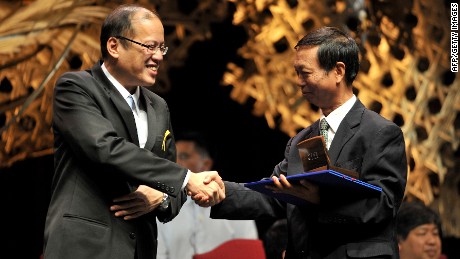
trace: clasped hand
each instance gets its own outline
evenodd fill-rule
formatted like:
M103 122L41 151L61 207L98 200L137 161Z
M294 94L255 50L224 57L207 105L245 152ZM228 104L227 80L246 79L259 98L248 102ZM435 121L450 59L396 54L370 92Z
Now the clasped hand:
M276 176L272 176L272 180L274 181L274 186L267 186L265 187L275 192L289 194L305 200L311 203L315 204L319 204L320 202L319 187L312 183L305 180L301 180L298 184L291 184L283 174L281 174L279 180Z
M110 206L110 210L114 212L115 216L128 220L137 218L152 211L158 207L163 198L163 193L150 187L141 184L135 191L123 196L116 198L112 201L116 204ZM199 173L192 173L187 184L187 194L194 197L195 202L201 206L206 207L215 205L225 198L225 187L221 177L220 177L216 171L206 171Z
M205 171L198 173L192 173L188 182L187 187L187 194L192 197L195 203L203 207L207 207L212 206L222 201L225 197L225 186L221 178L216 171Z
M114 212L116 217L123 217L123 219L128 220L134 219L139 217L152 211L159 206L163 198L163 193L150 187L144 185L140 185L135 191L123 196L115 198L113 201L116 204L110 206L110 210Z

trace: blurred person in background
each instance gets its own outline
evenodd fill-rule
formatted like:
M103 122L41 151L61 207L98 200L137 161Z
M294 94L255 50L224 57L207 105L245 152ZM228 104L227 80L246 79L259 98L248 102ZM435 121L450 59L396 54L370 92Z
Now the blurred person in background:
M244 220L234 221L210 218L210 207L207 208L198 206L190 197L183 205L179 214L174 220L164 224L158 223L158 259L191 259L194 254L199 254L207 252L215 248L226 241L237 238L242 239L258 239L258 234L255 221L251 220ZM206 139L203 135L197 132L187 132L176 136L177 163L182 166L189 169L193 172L198 172L210 170L213 166L213 162Z
M397 235L400 257L402 259L446 259L447 257L441 254L442 245L441 236L441 221L439 215L433 210L420 202L406 202L402 204L397 216Z

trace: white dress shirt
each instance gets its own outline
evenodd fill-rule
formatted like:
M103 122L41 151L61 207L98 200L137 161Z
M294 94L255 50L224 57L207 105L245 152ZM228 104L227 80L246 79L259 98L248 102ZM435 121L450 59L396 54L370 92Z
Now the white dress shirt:
M327 149L329 149L335 135L341 122L347 114L351 109L357 99L355 95L354 94L351 98L339 107L333 111L326 117L325 117L321 110L321 113L320 120L324 118L325 118L329 125L328 132L328 136L326 145Z
M139 104L140 90L137 86L136 91L132 96L127 89L123 86L111 75L103 64L102 64L101 68L109 80L116 88L120 93L128 104L129 106L130 104L129 98L131 95L134 101L134 106L132 110L136 125L137 132L139 141L139 145L142 149L144 147L147 140L148 135L148 131L147 114L144 109L141 109Z
M158 244L157 259L191 259L194 254L207 252L215 248L226 241L237 238L250 239L258 239L258 231L254 220L236 220L214 219L210 219L210 207L204 208L197 205L189 197L182 207L179 214L171 221L163 224L157 221L158 231Z

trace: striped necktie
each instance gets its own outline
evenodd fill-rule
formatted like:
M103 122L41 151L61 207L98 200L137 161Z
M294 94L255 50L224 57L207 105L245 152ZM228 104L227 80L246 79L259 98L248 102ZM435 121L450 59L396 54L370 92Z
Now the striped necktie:
M132 95L131 95L127 97L127 100L129 105L133 112L134 111L136 113L137 113L133 97Z
M320 122L320 133L324 138L324 140L327 147L328 139L328 131L329 125L324 117Z

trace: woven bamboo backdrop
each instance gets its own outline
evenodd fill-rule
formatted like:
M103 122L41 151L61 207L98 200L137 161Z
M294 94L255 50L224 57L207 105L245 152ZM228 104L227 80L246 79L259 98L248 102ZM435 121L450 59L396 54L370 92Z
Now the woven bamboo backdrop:
M406 194L407 200L418 199L438 209L443 219L444 234L460 238L460 168L459 164L460 120L460 80L458 74L450 72L450 7L446 1L439 3L427 0L400 1L392 0L357 1L345 0L328 1L258 0L155 1L33 0L27 1L0 1L0 168L10 166L16 161L52 153L51 110L52 91L56 77L63 72L91 66L99 57L99 30L102 20L113 7L121 3L137 2L157 9L162 16L166 30L166 41L171 48L156 87L156 91L166 92L170 89L167 70L172 67L182 66L192 43L212 38L210 23L223 21L230 10L237 9L232 15L234 25L244 27L249 38L238 53L244 61L240 64L229 63L222 79L222 86L232 85L231 98L243 104L249 101L253 104L253 113L258 116L264 116L269 126L281 130L291 136L320 117L317 108L306 103L295 85L295 74L292 68L293 48L302 35L319 26L337 26L351 33L362 47L361 70L355 83L356 93L365 105L401 126L406 140L410 174Z

